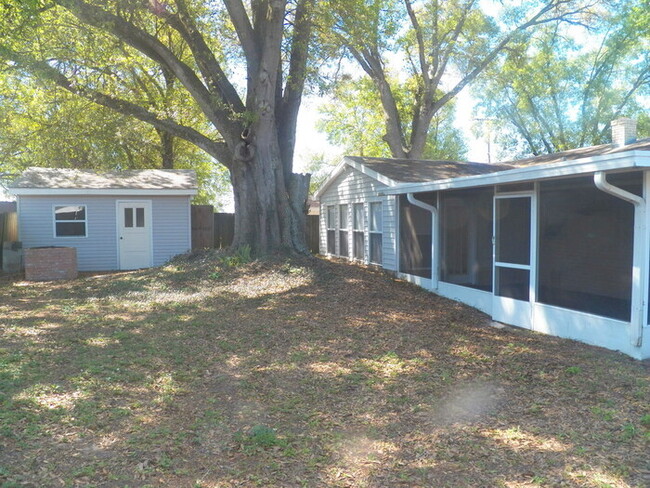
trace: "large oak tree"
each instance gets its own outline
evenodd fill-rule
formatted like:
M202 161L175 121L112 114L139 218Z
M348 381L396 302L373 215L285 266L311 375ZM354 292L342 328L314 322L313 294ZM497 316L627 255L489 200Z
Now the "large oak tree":
M247 245L260 252L281 248L304 252L305 204L310 176L293 174L293 157L297 117L305 82L312 27L311 16L312 0L254 0L247 4L240 0L225 0L221 3L195 0L174 0L169 2L132 0L95 1L91 0L8 0L0 5L3 15L0 54L10 68L25 76L35 77L118 112L150 124L160 132L195 145L228 168L234 192L236 218L234 246ZM139 78L155 77L161 85L171 83L183 87L183 102L168 100L161 108L142 97L142 90L119 88L122 70L113 69L116 64L123 68L125 63L137 68ZM182 111L189 100L196 108L205 123L183 123ZM72 42L72 36L83 38L83 43Z

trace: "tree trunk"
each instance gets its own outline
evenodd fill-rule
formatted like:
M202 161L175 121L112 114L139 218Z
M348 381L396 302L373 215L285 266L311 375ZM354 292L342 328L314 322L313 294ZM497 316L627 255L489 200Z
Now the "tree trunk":
M305 205L309 187L309 176L292 174L287 178L291 183L288 188L285 184L284 171L277 139L277 132L271 118L252 125L248 137L253 142L241 144L230 172L235 204L235 223L233 247L249 245L255 253L262 254L282 249L292 252L308 253L305 236L306 226L306 210Z
M161 145L160 149L163 169L174 169L174 136L165 131L161 130L157 130L159 137Z

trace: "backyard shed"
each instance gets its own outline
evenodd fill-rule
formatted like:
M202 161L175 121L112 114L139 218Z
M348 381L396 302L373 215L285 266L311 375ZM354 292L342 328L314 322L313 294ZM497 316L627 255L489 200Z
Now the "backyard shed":
M636 140L636 123L628 118L612 122L614 143L498 164L486 164L440 161L417 161L353 157L345 158L315 195L321 202L320 253L380 266L436 293L466 303L489 314L496 321L614 349L639 359L650 358L650 287L648 281L650 262L650 139Z
M49 247L71 247L76 249L79 270L88 271L137 269L163 264L175 255L188 251L191 247L191 211L190 200L197 191L196 175L193 170L140 170L100 172L88 170L49 168L29 168L10 184L8 190L17 197L19 236L24 248Z

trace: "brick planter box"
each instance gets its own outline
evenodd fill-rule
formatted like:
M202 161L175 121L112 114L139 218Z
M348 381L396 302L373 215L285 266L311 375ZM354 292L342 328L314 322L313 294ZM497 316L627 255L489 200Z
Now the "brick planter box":
M68 280L77 278L78 274L77 265L77 257L76 248L66 247L43 247L39 248L28 248L24 250L24 256L25 276L26 280L33 281Z

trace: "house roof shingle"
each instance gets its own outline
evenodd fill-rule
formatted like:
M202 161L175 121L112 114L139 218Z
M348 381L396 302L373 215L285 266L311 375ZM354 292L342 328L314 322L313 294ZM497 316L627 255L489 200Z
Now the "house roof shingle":
M569 150L551 154L538 156L492 164L468 162L416 160L346 156L346 159L359 163L380 174L397 182L410 183L422 183L467 176L476 176L528 166L557 163L584 158L613 154L626 151L641 150L650 151L650 137L624 146L616 146L612 144L607 144Z
M144 170L109 171L103 172L87 170L60 168L40 168L32 167L27 169L15 180L10 184L8 188L21 189L50 189L73 190L139 190L195 190L197 186L196 173L192 170L164 170L160 169Z
M503 164L519 167L541 164L547 164L556 163L583 158L613 154L621 152L639 150L646 151L650 150L650 138L646 138L623 146L616 146L612 144L605 144L574 149L550 154L531 157L523 159L504 162Z
M348 156L347 159L357 162L382 175L395 181L409 183L417 183L466 176L472 176L486 174L504 170L513 169L512 165L446 161L414 160L382 158L360 157Z

